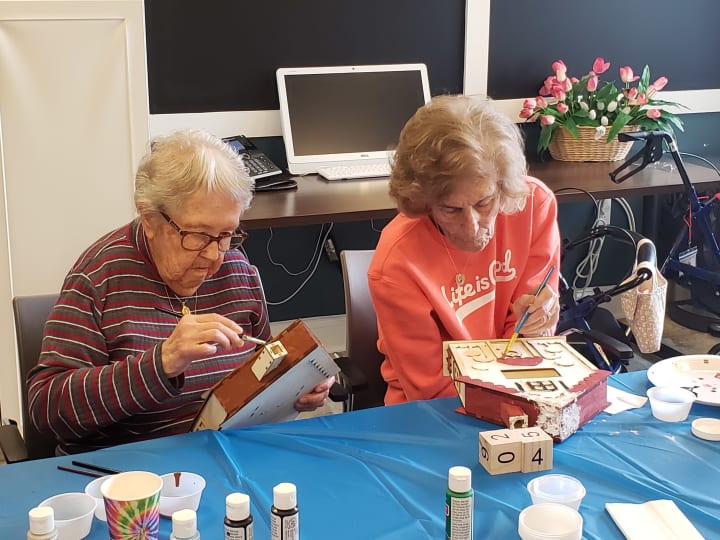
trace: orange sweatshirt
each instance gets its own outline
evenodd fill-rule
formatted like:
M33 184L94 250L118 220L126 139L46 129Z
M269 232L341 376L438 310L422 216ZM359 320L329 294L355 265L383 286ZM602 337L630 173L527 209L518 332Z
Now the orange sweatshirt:
M385 404L457 395L450 377L442 375L442 341L454 340L506 338L512 334L516 321L511 305L521 295L534 293L551 265L560 266L560 239L557 221L557 204L553 193L539 180L528 177L530 191L523 211L510 215L498 215L493 239L484 250L474 253L462 251L447 243L428 216L413 220L401 214L384 227L368 272L368 281L377 316L379 334L378 350L386 356L380 371L388 384ZM548 285L558 291L558 272L554 272ZM464 285L458 287L454 278L459 271L466 276Z

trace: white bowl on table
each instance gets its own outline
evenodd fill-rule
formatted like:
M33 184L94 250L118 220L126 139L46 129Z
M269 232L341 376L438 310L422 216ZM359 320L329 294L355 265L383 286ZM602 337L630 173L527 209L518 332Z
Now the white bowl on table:
M91 531L93 516L97 503L95 498L85 493L73 492L59 494L44 500L37 506L48 506L54 509L55 524L59 540L79 540L85 538Z
M178 473L169 473L161 476L163 484L160 494L160 515L168 518L172 517L173 512L180 510L188 509L196 511L198 508L202 493L205 487L206 483L205 479L199 474L188 472L180 472Z
M100 490L101 485L110 475L93 479L93 480L86 485L84 492L96 499L97 505L94 514L96 518L102 521L106 521L107 519L103 496Z
M647 392L653 416L661 421L670 422L677 422L684 421L688 416L696 397L691 391L681 387L673 386L656 386L649 389Z

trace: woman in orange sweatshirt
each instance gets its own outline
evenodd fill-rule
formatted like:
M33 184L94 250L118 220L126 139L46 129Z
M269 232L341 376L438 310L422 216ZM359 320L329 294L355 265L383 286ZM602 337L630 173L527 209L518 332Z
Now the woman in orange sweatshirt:
M522 138L516 125L487 101L479 101L463 96L439 96L417 111L402 130L390 178L390 192L401 213L384 228L367 276L377 316L379 334L378 349L386 356L380 371L387 382L386 404L456 395L451 378L442 374L444 340L509 338L518 319L529 305L530 315L521 332L526 336L552 335L559 316L557 271L537 299L534 295L550 267L560 265L560 239L557 221L557 204L553 193L539 180L528 176Z

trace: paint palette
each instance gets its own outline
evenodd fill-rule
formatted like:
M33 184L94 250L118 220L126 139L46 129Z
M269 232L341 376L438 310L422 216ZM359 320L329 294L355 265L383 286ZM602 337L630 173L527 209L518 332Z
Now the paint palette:
M712 355L685 355L666 359L653 364L647 371L648 379L656 386L666 386L671 385L685 387L696 395L696 402L707 405L720 406L720 356Z
M503 356L508 339L453 341L444 343L446 374L451 375L463 405L461 412L508 427L540 426L556 440L564 440L608 405L606 380L609 373L598 369L568 344L564 337L522 338L515 341L508 354Z

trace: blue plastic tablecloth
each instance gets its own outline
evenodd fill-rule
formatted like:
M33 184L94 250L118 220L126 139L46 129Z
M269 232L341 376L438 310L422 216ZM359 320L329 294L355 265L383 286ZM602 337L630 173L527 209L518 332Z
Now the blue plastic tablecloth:
M61 492L82 491L91 478L57 470L56 466L76 459L122 470L147 470L160 474L177 471L195 471L208 480L198 511L198 525L203 539L222 539L225 495L238 490L250 495L257 540L269 538L269 519L273 485L284 481L297 484L301 534L305 540L352 539L370 540L444 538L444 499L449 467L460 464L472 468L475 494L475 539L516 539L518 513L532 502L525 487L530 479L547 472L489 475L478 461L478 432L499 427L455 412L459 400L450 398L219 432L206 431L125 445L77 456L48 459L0 467L0 540L25 538L28 510L47 497ZM580 507L586 539L605 540L624 537L603 507L606 502L642 502L658 499L672 499L706 539L720 538L720 443L701 440L691 435L690 422L697 417L719 417L720 408L695 404L687 421L663 424L652 417L648 403L642 408L613 415L601 413L564 442L555 444L553 472L573 475L583 482L588 492ZM644 371L610 377L611 385L642 395L650 385ZM95 520L89 539L108 539L106 523ZM170 537L170 521L162 518L160 539Z

